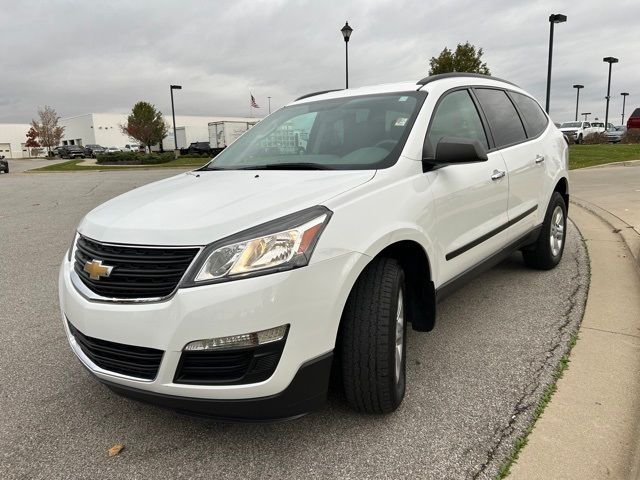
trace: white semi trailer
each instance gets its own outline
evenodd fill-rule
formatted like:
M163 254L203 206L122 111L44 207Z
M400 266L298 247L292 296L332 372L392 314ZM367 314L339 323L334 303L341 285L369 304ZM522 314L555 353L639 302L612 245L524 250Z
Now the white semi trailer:
M214 154L218 153L236 140L240 136L250 128L259 122L259 118L254 121L218 121L208 123L209 135L209 140L210 146Z

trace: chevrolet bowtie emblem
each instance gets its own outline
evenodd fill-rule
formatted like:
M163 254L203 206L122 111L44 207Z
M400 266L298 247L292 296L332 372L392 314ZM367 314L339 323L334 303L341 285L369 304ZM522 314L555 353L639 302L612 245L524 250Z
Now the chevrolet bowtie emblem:
M94 259L85 263L83 270L88 273L91 279L96 280L100 280L101 277L107 277L112 273L113 267L111 266L103 265L101 260L96 260Z

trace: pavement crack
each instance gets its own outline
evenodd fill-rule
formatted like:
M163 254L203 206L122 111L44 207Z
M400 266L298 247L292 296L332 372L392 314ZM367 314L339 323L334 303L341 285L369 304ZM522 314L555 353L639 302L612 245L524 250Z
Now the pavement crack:
M518 399L509 417L507 424L494 430L492 444L487 452L485 461L468 477L475 480L481 477L494 462L498 451L505 441L512 437L517 427L517 423L521 416L535 409L539 401L539 394L547 384L543 380L543 374L548 371L553 372L561 357L568 349L569 328L572 322L572 314L578 305L578 297L581 290L588 285L588 275L581 281L582 273L580 269L580 260L577 255L574 259L575 271L570 281L574 286L566 299L567 305L562 315L555 334L548 349L541 356L545 359L533 370L532 381L524 387L522 395ZM530 362L530 367L537 363L540 357L537 357ZM576 327L580 325L581 319L578 319ZM586 281L587 285L582 282Z

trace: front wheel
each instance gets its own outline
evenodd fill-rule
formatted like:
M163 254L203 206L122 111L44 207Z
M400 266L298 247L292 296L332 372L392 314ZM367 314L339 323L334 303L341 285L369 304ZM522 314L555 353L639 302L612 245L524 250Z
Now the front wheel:
M530 267L545 270L553 269L561 260L564 248L566 236L567 218L567 209L564 199L560 193L554 192L551 198L540 233L538 240L527 248L523 249L522 253L526 265Z
M341 351L341 359L344 389L349 406L359 411L369 413L388 413L397 409L405 395L406 377L406 314L405 279L403 270L395 259L379 258L373 260L362 273L350 295L342 318Z
M580 133L577 139L576 143L579 144L583 143L583 135L581 134Z

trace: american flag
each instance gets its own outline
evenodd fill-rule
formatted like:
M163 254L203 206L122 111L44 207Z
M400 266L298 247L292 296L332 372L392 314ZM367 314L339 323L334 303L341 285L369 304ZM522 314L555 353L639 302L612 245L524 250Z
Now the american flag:
M251 93L250 96L250 106L253 108L260 108L258 104L257 104L255 99L253 95Z

